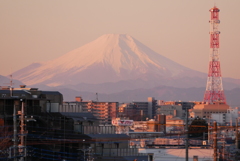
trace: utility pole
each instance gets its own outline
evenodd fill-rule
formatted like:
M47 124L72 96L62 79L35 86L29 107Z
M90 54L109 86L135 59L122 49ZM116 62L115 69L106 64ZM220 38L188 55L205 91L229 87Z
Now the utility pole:
M214 161L217 161L218 156L217 153L217 124L215 120L214 125L214 129L213 127L214 130L213 135L214 145L213 143L214 153Z
M17 156L16 152L17 154L17 145L18 147L17 143L18 145L17 132L17 121L16 108L16 104L15 103L17 102L14 101L13 117L13 124L14 128L13 132L14 130L13 139L13 143L14 141L13 146L13 155L14 161L17 161L17 157L15 156ZM10 152L11 154L11 151Z
M236 140L235 143L237 151L238 151L238 118L236 118L236 128L235 132L236 134L236 138L235 136Z
M94 161L93 152L94 152L91 146L90 148L89 146L88 151L88 157L87 161Z
M223 156L223 160L225 160L225 138L224 136L223 148L223 152L222 150Z
M210 139L211 141L210 136L211 138L210 134L211 136L210 131L210 121L208 124L208 144L210 144Z
M27 132L25 128L26 124L25 125L24 101L21 99L17 101L16 100L14 101L13 114L13 133L14 131L13 138L13 160L16 161L23 161L26 156L26 145L25 140ZM20 126L20 133L18 137L17 124L17 115L21 115L19 116ZM17 112L16 109L17 106L20 106L21 103L21 111L18 111L18 113L15 112ZM10 158L12 158L11 155L11 150L10 153ZM31 120L33 119L28 119ZM19 158L20 156L20 160Z
M9 88L10 93L10 97L14 96L13 95L13 87L14 83L13 82L12 75L10 75L10 83L3 83L9 85L10 85Z
M186 155L185 153L186 157L186 161L188 161L188 108L186 108L186 123L185 124L186 128L185 126L186 138L185 143Z
M20 141L19 148L19 152L21 155L20 161L23 161L26 155L26 151L25 140L26 133L25 128L26 124L25 126L25 115L24 110L25 112L24 107L24 101L22 101L22 107L20 112L19 110L20 118Z

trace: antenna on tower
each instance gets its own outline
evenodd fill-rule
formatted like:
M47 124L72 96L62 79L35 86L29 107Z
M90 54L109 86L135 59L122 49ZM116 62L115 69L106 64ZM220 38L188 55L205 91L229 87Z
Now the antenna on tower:
M216 6L216 1L218 0L214 0L214 6Z

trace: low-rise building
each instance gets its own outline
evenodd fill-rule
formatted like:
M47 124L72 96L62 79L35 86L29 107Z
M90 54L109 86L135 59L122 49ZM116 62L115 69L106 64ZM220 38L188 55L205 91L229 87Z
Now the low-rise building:
M212 104L200 103L201 104L196 104L193 108L192 110L191 108L189 115L190 113L190 117L195 118L197 117L202 118L211 119L211 114L226 114L228 109L231 108L228 105L220 102L216 102Z
M184 119L177 117L173 117L172 115L168 115L167 117L166 115L166 133L182 133L184 129L184 121L185 123Z

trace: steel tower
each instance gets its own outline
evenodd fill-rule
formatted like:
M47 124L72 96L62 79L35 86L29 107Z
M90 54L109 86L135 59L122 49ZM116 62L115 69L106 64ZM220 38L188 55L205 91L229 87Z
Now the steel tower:
M208 103L219 102L226 103L226 99L224 93L222 83L222 79L220 66L219 51L219 36L220 32L218 31L218 27L220 23L219 16L219 12L220 10L216 7L215 6L209 10L211 14L211 17L209 22L210 24L210 54L209 67L208 76L205 94L204 95L204 102Z

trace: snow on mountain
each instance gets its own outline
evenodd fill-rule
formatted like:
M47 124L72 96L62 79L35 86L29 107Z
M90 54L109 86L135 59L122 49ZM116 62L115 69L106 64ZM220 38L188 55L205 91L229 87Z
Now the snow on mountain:
M13 73L15 78L16 76L17 78L22 77L26 77L31 73L35 72L35 71L38 67L42 66L42 63L34 63L30 64L30 65L19 70Z
M36 63L29 66L14 73L15 78L25 83L26 85L43 84L50 86L56 86L69 84L70 85L75 85L81 83L88 83L96 84L108 82L116 82L124 80L134 80L138 79L147 80L153 80L162 78L167 79L172 79L173 77L194 76L199 75L199 73L174 62L167 58L155 52L137 40L130 36L125 34L106 34L89 43L58 58L48 62L41 64Z

